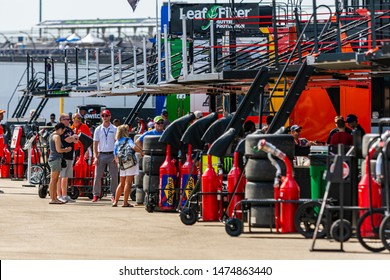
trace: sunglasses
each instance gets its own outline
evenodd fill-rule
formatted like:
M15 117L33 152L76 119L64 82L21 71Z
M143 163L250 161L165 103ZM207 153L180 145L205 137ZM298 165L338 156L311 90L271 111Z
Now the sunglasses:
M67 118L65 118L61 120L68 120L69 121L71 119Z
M102 117L110 117L110 115L102 115Z
M295 132L300 133L302 131L300 130L295 130Z
M157 122L156 124L160 125L164 124L164 122Z
M78 117L76 117L72 119L76 120L80 120L82 119Z

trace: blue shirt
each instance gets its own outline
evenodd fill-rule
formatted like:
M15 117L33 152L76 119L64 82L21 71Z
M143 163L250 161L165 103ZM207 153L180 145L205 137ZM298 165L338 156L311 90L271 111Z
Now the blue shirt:
M123 137L121 138L115 142L114 147L114 155L117 156L119 145L125 141L127 138L128 140L127 144L128 144L132 149L135 145L133 141L130 137Z
M150 135L162 135L164 131L159 132L155 129L148 131L141 135L138 139L139 139L141 143L143 143L144 137Z

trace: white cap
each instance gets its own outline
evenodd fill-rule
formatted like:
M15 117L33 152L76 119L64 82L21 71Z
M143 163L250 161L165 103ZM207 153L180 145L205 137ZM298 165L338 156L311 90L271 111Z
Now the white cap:
M201 118L203 115L201 111L194 111L194 114L197 119Z

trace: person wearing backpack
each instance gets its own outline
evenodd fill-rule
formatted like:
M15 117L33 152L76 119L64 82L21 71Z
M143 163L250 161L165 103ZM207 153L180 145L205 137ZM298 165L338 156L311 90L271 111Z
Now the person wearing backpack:
M115 198L112 205L113 207L117 207L119 199L124 191L124 196L123 203L122 207L133 207L133 205L128 202L130 192L134 177L134 176L139 174L139 167L135 153L136 152L142 153L142 149L137 146L129 136L129 125L120 125L117 129L116 137L116 141L114 147L114 156L115 160L119 167L120 173L120 182L116 190Z

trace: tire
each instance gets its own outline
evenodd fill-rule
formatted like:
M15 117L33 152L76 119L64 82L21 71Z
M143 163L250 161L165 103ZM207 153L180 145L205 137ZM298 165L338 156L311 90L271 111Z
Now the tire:
M42 198L46 198L46 197L48 193L48 186L46 185L39 185L38 192L39 197Z
M143 158L141 154L137 152L135 153L139 167L140 170L142 170L143 164L142 165L143 161Z
M296 229L298 233L302 234L306 238L311 238L313 237L317 221L321 206L319 202L314 201L310 201L302 204L298 207L294 217L294 224ZM317 238L325 238L327 230L326 223L326 218L323 214L317 235Z
M273 205L270 204L266 206L261 206L251 207L250 212L251 210L251 220L249 221L253 227L274 227L274 212ZM245 199L269 199L274 197L274 193L273 182L247 182L245 189Z
M380 227L380 238L384 246L387 250L390 250L390 214L383 219L381 224Z
M159 176L151 175L153 176L146 175L144 176L143 185L143 189L145 193L158 193L159 189ZM149 180L150 182L150 187L149 184Z
M379 220L382 221L384 216L384 210L375 209L371 211L367 211L358 219L357 228L357 238L363 247L370 251L375 252L380 252L386 249L383 244L379 236L380 228L379 230L380 225L375 225L375 221ZM372 218L374 221L374 225L372 225L371 220Z
M143 171L139 171L139 174L134 176L134 185L137 187L142 187L143 185L143 181L144 175L145 175Z
M142 205L144 203L145 197L145 193L143 189L143 186L138 186L136 189L136 202L138 205Z
M160 167L163 163L164 162L166 157L164 156L160 156L156 155L156 156L145 155L143 159L143 165L142 170L143 170L145 174L158 175L159 175ZM152 165L151 163L152 161Z
M255 159L249 158L247 163L245 167L245 174L246 178L248 181L257 182L273 182L275 177L276 171L276 169L271 163L268 159ZM285 165L281 160L277 159L277 163L280 165L282 174L286 174L286 170Z
M68 189L68 194L72 200L73 198L74 200L78 198L80 194L80 192L79 188L75 187L70 187L72 188Z
M31 169L30 183L33 184L37 185L38 184L42 184L43 182L44 176L45 174L44 169L42 166L38 165L33 165L32 164Z
M192 225L196 223L198 214L195 209L190 207L187 207L183 209L180 214L180 218L181 222L185 225Z
M144 137L143 142L143 146L144 154L147 155L165 155L166 151L166 144L159 141L161 137L162 136L156 135L148 135Z
M338 242L342 242L341 241L345 242L349 240L351 238L352 234L352 227L351 223L347 220L344 219L343 222L343 239L341 236L341 220L339 219L334 222L333 222L331 227L330 230L330 234L332 238Z
M130 194L130 198L132 201L136 201L136 188L131 188Z
M253 147L257 147L258 143L261 139L265 139L269 143L273 145L278 149L285 153L288 158L292 159L295 155L295 144L292 136L285 134L269 134L271 135L265 134L251 134L246 137L245 144L245 154L251 158L262 159L267 159L267 154L263 151L259 151Z
M233 237L238 237L243 231L243 224L241 220L236 218L231 218L227 220L225 226L225 230L227 234Z

